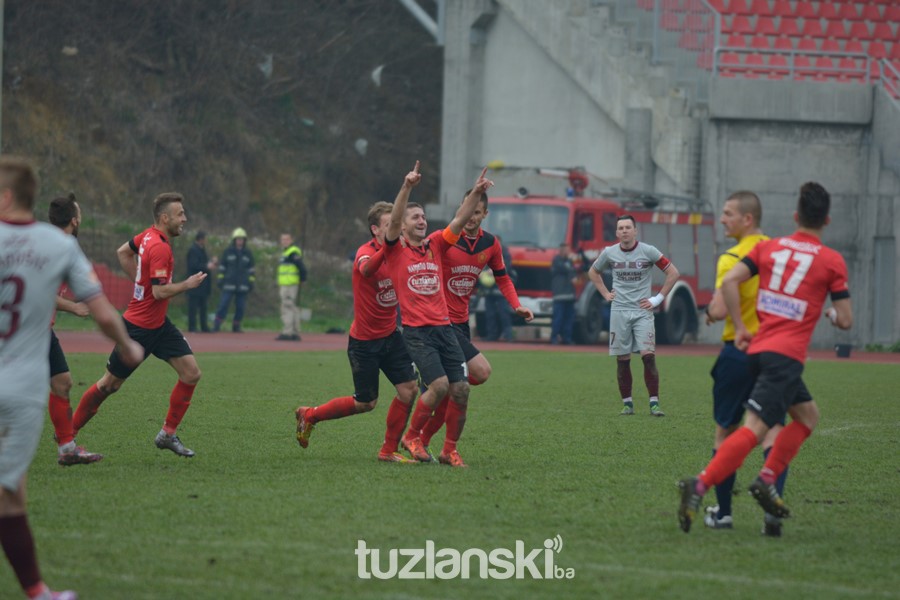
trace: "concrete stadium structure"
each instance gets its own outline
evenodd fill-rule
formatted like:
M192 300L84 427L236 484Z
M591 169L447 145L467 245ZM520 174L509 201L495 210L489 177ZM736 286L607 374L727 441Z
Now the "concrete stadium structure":
M718 78L704 70L699 78L654 53L621 0L467 0L446 3L442 9L445 56L440 204L432 210L442 217L451 214L482 166L499 160L507 167L493 172L499 196L523 186L533 191L563 193L565 182L537 177L529 167L582 167L610 185L700 197L717 213L728 194L741 188L757 191L764 204L763 229L772 236L793 231L792 216L799 186L810 179L821 182L833 196L832 220L824 240L843 254L849 266L856 323L850 332L840 332L822 322L812 341L820 347L843 342L859 346L900 342L900 244L900 105L877 84L731 78ZM701 327L700 341L716 341L721 329ZM720 249L727 246L719 230Z

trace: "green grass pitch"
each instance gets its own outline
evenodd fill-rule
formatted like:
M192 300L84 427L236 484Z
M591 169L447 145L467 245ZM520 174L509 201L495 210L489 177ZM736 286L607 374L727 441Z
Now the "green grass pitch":
M392 387L383 379L381 401L375 412L318 424L305 451L294 440L293 408L353 392L344 352L200 355L203 377L179 434L198 455L190 461L156 449L152 441L162 422L175 376L170 367L151 357L79 436L79 443L107 457L97 465L57 467L50 419L29 476L29 510L44 578L53 588L78 590L83 599L428 598L900 598L900 421L897 410L898 366L810 361L804 378L822 408L822 421L791 467L785 498L793 511L781 540L761 537L762 512L744 491L762 461L755 451L739 474L733 531L710 531L698 523L688 536L677 527L675 480L699 471L709 458L713 432L709 370L714 358L660 355L662 419L649 417L640 361L633 361L637 415L621 418L613 361L604 353L495 352L488 356L495 370L488 384L473 389L461 451L470 469L377 463ZM359 579L355 551L359 540L380 551L383 569L389 548L424 548L428 539L439 549L513 548L518 539L530 550L559 535L565 543L554 564L574 572L574 579L481 579L476 565L469 580ZM73 404L104 369L105 355L69 355L74 379ZM16 597L18 586L6 562L0 569L0 597Z

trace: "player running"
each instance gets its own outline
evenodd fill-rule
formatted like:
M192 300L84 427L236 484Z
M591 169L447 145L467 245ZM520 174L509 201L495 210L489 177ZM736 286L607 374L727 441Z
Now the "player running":
M383 372L396 389L397 394L389 407L384 443L378 455L378 460L388 462L412 462L398 452L398 445L409 416L417 391L416 378L413 364L397 326L397 296L387 267L384 263L385 254L384 237L389 227L392 204L378 201L368 210L368 224L373 239L359 247L355 257L352 278L354 317L350 330L347 352L354 381L354 396L337 397L318 407L300 406L295 412L297 423L297 440L301 447L307 448L310 435L316 423L373 410L377 404L379 389L379 371Z
M194 451L185 447L175 432L188 408L201 373L188 342L166 315L169 299L187 290L198 287L208 275L200 271L178 283L173 283L174 261L170 239L181 234L187 219L181 194L170 192L156 196L153 205L155 224L121 246L117 252L120 264L135 283L133 296L123 316L129 335L144 348L144 356L152 354L170 365L177 372L178 380L170 395L168 412L162 428L154 440L158 449L167 449L183 457L194 457ZM82 397L74 417L74 427L77 434L97 412L102 402L117 391L138 366L125 365L116 347L109 356L106 371L100 380L89 388Z
M819 409L801 378L810 340L826 299L830 295L833 306L825 312L833 326L849 330L853 321L846 264L842 256L821 243L822 230L829 223L830 195L820 184L811 182L802 185L794 219L798 226L794 234L759 243L725 275L721 288L726 305L735 327L735 347L747 351L751 371L757 379L746 405L747 411L743 426L726 438L713 458L699 475L679 480L680 496L678 515L681 529L688 533L706 490L720 483L737 470L749 454L765 437L769 430L784 421L787 412L793 420L779 433L759 475L748 489L766 513L778 518L788 517L790 513L774 484L818 423ZM757 301L759 331L755 337L749 333L741 312L739 284L757 274L759 278Z
M481 385L487 381L491 373L491 365L484 355L472 344L469 323L469 302L481 272L487 267L492 270L498 288L518 315L530 322L534 317L532 311L522 306L503 260L502 249L499 239L481 228L481 223L488 215L488 195L482 192L473 215L466 222L459 240L446 251L442 268L442 281L452 329L463 352L468 370L468 381L470 385ZM432 436L444 425L447 409L450 399L449 395L443 398L422 430L418 434L427 452ZM414 436L416 432L411 431L409 435Z

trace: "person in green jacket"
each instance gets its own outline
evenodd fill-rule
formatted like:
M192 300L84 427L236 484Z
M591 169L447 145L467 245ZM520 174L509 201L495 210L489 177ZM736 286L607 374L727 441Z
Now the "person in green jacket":
M307 280L307 270L302 258L302 250L294 244L293 236L288 233L282 233L280 237L282 252L279 262L277 276L280 298L280 310L282 325L281 333L277 336L276 340L300 341L300 310L297 305L301 284Z

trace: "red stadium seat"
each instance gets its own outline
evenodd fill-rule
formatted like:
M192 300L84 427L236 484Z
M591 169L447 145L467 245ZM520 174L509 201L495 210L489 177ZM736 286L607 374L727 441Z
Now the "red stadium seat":
M883 42L875 40L875 41L870 42L868 49L868 54L874 58L878 59L882 59L887 58L888 55L887 50Z
M777 31L773 17L759 17L757 20L755 32L760 35L775 35Z
M835 52L833 53L843 52L839 42L835 39L827 38L822 41L821 50L824 52Z
M789 17L793 16L793 10L789 1L790 0L775 0L773 7L773 15L783 17Z
M891 24L884 22L877 22L875 24L872 36L874 40L880 40L889 42L895 39Z
M685 12L685 6L683 0L662 0L662 7L664 11L681 12Z
M838 13L839 17L843 19L854 21L859 20L862 18L855 4L848 2L847 3L841 4Z
M697 57L697 67L706 70L711 70L712 66L712 52L700 52Z
M825 0L823 0L819 3L819 7L816 13L816 16L823 19L830 20L838 19L838 8L836 4Z
M768 64L769 66L769 79L780 79L789 75L790 72L787 59L784 55L774 54L769 56Z
M795 49L791 39L796 39L783 36L781 36L775 39L774 49L779 50L787 50L789 51Z
M773 14L773 12L769 4L769 0L753 0L751 6L751 12L758 16L769 16Z
M878 5L874 4L864 4L862 11L862 19L873 22L882 22L887 20L887 10L883 13Z
M765 36L757 35L751 38L750 48L769 50L770 47L769 42L769 38Z
M892 46L889 56L892 61L900 60L900 41L895 41Z
M884 20L889 22L900 23L900 3L895 3L886 7L884 15Z
M805 19L810 18L817 18L815 6L811 2L805 1L798 1L795 8L794 15Z
M811 68L811 62L809 57L804 55L798 55L794 57L794 79L804 79L813 75L813 72Z
M746 41L743 35L735 34L730 34L726 39L724 46L734 48L744 48L747 46Z
M851 24L850 33L850 37L861 40L868 40L873 39L867 23L862 21L856 21Z
M844 51L848 53L855 53L864 54L865 52L861 42L859 40L851 39L846 41L844 48Z
M816 56L814 62L816 69L815 78L822 79L833 78L837 76L837 74L833 60L827 56Z
M818 45L816 40L810 37L804 37L799 40L797 47L798 50L807 51L818 51Z
M728 12L739 15L753 15L754 13L749 4L748 0L731 0L728 8Z
M655 0L637 0L638 7L643 10L648 11L654 10Z
M848 57L844 57L839 60L838 67L839 71L838 76L839 79L847 81L858 81L865 78L864 64L861 66L855 59Z
M697 32L706 32L711 30L712 28L709 24L708 20L705 15L697 13L688 13L685 18L684 27L687 30Z
M800 33L798 25L797 19L788 17L782 17L779 22L778 31L779 35L799 37Z
M803 36L816 37L824 37L824 32L822 29L821 24L818 18L809 18L804 20L802 31Z
M714 10L720 14L723 14L725 11L725 0L708 0L710 5ZM710 66L705 68L711 68Z
M825 33L826 36L830 38L841 39L845 39L849 38L849 35L843 21L837 20L833 21L828 21Z
M662 29L668 31L676 31L681 29L681 26L678 14L673 12L663 12L660 17L660 24Z
M678 47L689 50L698 50L703 47L701 43L700 38L697 32L688 30L684 30L680 36L678 42Z
M754 33L754 29L748 16L740 15L736 15L733 20L731 29L732 33L749 34Z

